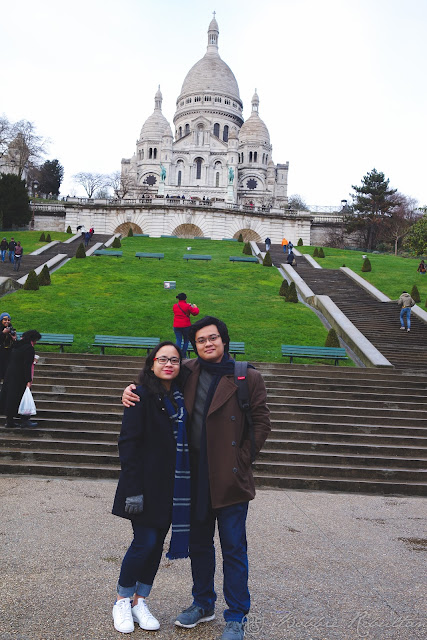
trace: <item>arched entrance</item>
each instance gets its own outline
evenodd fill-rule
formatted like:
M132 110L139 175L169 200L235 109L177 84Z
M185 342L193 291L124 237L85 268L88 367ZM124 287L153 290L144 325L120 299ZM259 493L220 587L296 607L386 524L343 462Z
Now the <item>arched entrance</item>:
M143 232L142 230L137 224L129 222L126 222L121 224L115 229L114 233L119 233L124 237L128 236L129 230L131 227L134 234L142 234Z
M238 239L239 235L242 234L244 242L255 241L260 241L262 240L259 234L253 230L249 229L245 228L247 229L242 229L236 232L233 237Z
M193 224L182 224L175 228L172 234L177 236L181 238L186 238L191 239L195 237L203 237L203 233L201 229L197 226Z

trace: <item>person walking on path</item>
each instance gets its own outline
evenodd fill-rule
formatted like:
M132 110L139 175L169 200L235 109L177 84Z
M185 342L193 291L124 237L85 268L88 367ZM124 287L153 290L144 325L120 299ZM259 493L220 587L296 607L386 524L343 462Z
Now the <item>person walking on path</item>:
M172 522L172 536L167 557L171 559L188 557L190 518L190 467L186 425L187 414L179 384L180 380L181 353L173 342L166 341L159 344L147 357L136 388L138 403L124 411L121 431L118 444L121 464L121 471L113 506L112 514L131 520L134 535L133 540L123 559L117 587L117 600L113 607L114 628L121 633L130 633L134 631L134 620L143 630L158 630L160 623L151 613L146 602L160 563L165 537Z
M266 252L270 250L271 246L271 240L268 236L265 240L265 248Z
M36 427L38 422L31 421L28 416L22 416L20 421L16 420L22 397L27 387L31 388L34 370L35 354L34 346L41 337L41 334L35 330L29 330L22 334L21 340L17 341L11 353L9 364L6 372L0 396L0 413L6 415L6 427L10 428L19 426L23 428Z
M397 302L401 308L400 317L400 329L405 331L405 324L404 320L406 315L406 329L408 333L410 331L411 323L410 321L411 309L415 304L415 302L407 291L403 291L400 297Z
M187 355L187 349L189 341L188 333L191 325L190 314L195 316L199 314L199 308L194 304L186 303L187 296L185 293L181 293L176 296L178 302L173 305L174 320L173 321L173 327L176 338L176 343L182 352L184 359Z
M223 614L227 624L220 640L244 640L246 618L250 607L250 596L248 588L248 562L246 532L246 520L249 501L256 497L251 463L263 445L270 430L269 410L266 401L266 388L261 374L255 368L248 368L246 378L253 426L248 430L245 411L240 407L234 376L235 361L229 355L229 336L226 324L213 316L207 316L191 325L189 337L198 357L183 363L184 397L190 420L189 432L192 497L190 536L190 553L193 581L193 603L177 616L175 623L178 627L191 628L214 619L216 595L214 587L215 561L214 532L217 522L222 550L224 579L223 592L228 607ZM130 385L125 389L122 400L126 407L139 400Z
M8 245L9 255L8 253L9 261L13 264L14 262L14 258L15 248L17 243L15 241L13 237L11 237L11 239Z
M421 274L421 275L425 275L426 273L426 266L424 261L423 258L420 262L419 266L418 264L417 272Z
M5 260L6 253L8 249L8 242L5 236L3 238L0 244L1 260L3 263Z
M22 257L23 253L23 249L21 245L20 241L18 241L14 252L14 263L13 268L15 271L19 271Z
M295 255L291 249L287 257L287 264L292 265L290 266L296 267L297 265L297 263Z
M3 380L8 366L12 349L16 343L17 335L12 325L10 316L6 311L0 315L0 380Z

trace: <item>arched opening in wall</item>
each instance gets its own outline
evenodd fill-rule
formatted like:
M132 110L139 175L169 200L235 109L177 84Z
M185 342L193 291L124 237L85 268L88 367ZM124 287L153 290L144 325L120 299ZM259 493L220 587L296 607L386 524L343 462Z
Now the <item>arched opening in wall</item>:
M189 134L190 132L190 126L191 125L187 124L185 126L185 135Z
M175 235L181 238L186 238L191 239L195 237L203 237L203 233L201 229L196 225L188 223L189 224L182 224L175 228L171 235Z
M157 157L157 148L154 148L154 159L158 158Z
M149 159L152 159L153 153L153 149L151 148L149 148Z
M233 237L234 238L238 239L239 235L242 234L244 242L248 242L252 240L257 241L262 241L261 237L258 233L251 229L242 229L236 232Z
M180 125L178 132L179 138L183 137L182 136L182 128Z
M216 123L214 124L213 135L219 138L220 132L220 127L219 123Z
M229 126L227 125L225 125L223 131L223 140L224 142L228 142L229 130Z
M249 162L252 162L252 152L253 151L249 152Z
M201 178L203 159L199 157L195 159L196 169L196 179L201 179Z
M133 233L136 234L142 234L143 232L140 226L134 223L130 222L126 222L121 224L114 230L114 233L120 233L123 237L127 237L129 232L129 229L132 228Z
M216 172L215 185L217 187L219 187L220 177L220 173L218 172Z
M182 171L178 171L178 173L177 186L181 186L182 178Z
M257 162L257 152L254 152L254 162Z

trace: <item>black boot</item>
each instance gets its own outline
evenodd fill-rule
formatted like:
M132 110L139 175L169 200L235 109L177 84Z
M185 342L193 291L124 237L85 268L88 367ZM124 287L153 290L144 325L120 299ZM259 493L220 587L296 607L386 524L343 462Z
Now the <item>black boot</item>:
M6 420L5 427L8 428L14 428L18 426L19 426L13 418L14 417L7 417Z
M31 428L36 427L38 426L38 422L34 421L27 417L23 418L21 418L20 424L19 426L24 429L27 428Z

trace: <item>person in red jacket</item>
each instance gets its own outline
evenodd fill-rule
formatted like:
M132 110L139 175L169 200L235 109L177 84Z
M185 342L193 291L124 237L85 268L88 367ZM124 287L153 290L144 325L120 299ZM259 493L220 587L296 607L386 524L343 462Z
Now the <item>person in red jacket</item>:
M176 343L182 352L183 358L187 357L187 349L189 341L188 331L191 325L190 314L195 316L199 314L199 308L194 304L190 304L186 302L187 296L185 293L181 293L176 296L178 302L173 305L173 310L174 316L173 327L176 338Z

